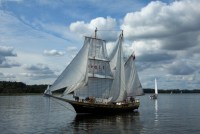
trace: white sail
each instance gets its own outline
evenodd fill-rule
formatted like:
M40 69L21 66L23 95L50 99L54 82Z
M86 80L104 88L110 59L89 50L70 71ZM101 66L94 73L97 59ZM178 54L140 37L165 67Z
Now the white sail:
M83 46L79 52L71 62L61 74L53 84L50 88L51 91L55 91L66 87L70 87L76 86L77 83L81 83L85 80L85 76L87 71L87 63L90 40L89 38L85 38L85 41ZM68 89L71 91L76 90L73 87L73 90L70 88Z
M123 52L122 45L123 37L124 36L120 35L120 38L117 45L118 45L118 50L116 51L118 51L117 55L116 70L114 76L114 78L112 86L110 93L110 97L112 97L112 101L119 102L119 101L123 101L126 97L126 93L125 76L124 69Z
M88 80L86 85L82 87L77 87L76 91L75 89L75 94L78 96L86 97L90 96L102 98L107 98L112 84L113 78L109 63L109 61L105 44L105 41L103 40L98 39L94 38L90 38L91 40L89 47L89 52L87 70L87 74Z
M135 55L132 54L129 58L125 64L125 72L126 86L127 96L130 96L143 95L143 91L142 86L139 79L137 71L135 65Z
M48 89L50 89L50 86L48 84L46 91L45 89L44 94L48 95L52 95L52 92Z
M155 79L155 92L156 96L158 94L157 81L155 77Z
M76 96L88 97L91 96L97 98L106 98L110 97L107 95L109 95L109 91L112 85L112 81L114 80L110 79L106 79L100 78L90 77L89 76L87 85L83 87L76 90L75 92Z
M113 73L114 73L117 61L117 56L119 48L119 44L118 46L119 38L116 44L111 52L109 56L110 62L110 66Z

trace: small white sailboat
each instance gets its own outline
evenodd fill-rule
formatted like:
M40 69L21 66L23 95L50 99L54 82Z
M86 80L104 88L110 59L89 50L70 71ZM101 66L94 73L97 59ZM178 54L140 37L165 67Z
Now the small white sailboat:
M46 96L52 95L52 93L50 89L49 91L50 87L48 84L46 91L45 89L44 94Z
M151 99L157 99L158 98L158 94L157 81L155 77L155 94L151 95L150 98Z

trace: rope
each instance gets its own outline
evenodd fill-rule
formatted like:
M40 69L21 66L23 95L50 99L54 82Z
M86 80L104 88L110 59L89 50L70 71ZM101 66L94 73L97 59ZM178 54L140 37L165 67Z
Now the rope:
M75 111L68 107L67 107L55 99L51 97L49 97L53 99L52 100L64 107L73 112L76 113Z

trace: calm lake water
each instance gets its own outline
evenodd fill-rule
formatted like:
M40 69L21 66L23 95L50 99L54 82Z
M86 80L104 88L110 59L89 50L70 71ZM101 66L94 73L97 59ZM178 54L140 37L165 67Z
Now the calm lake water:
M36 134L50 133L55 134L55 133L80 134L78 133L85 134L89 133L100 134L112 133L119 134L175 134L179 133L184 134L192 133L193 134L200 134L200 94L159 94L158 100L150 100L148 93L144 96L140 96L141 105L137 113L130 113L118 115L106 116L84 115L77 115L73 112L73 108L68 104L64 102L57 101L54 99L50 99L41 95L12 96L0 96L0 134L27 134L31 133Z

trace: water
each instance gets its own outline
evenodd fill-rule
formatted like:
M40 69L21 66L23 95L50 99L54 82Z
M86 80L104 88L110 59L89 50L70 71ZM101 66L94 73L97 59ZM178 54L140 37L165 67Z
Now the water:
M106 116L82 115L76 115L73 111L72 113L73 108L69 104L44 97L40 95L14 96L0 96L0 133L3 134L28 134L53 133L82 134L92 133L99 134L113 133L118 134L127 134L131 133L138 134L157 134L166 133L175 134L179 133L184 134L190 133L195 134L195 133L200 134L200 129L199 125L200 121L200 108L199 104L200 100L200 94L159 94L158 100L150 100L148 94L140 97L141 105L137 113L130 113L118 115Z

